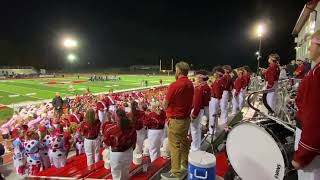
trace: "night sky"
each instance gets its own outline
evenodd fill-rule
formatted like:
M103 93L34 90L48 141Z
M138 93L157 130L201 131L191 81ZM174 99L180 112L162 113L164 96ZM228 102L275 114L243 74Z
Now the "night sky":
M0 42L0 65L31 65L39 68L45 67L48 60L50 69L57 69L66 67L66 51L61 46L61 38L67 35L75 37L79 42L79 49L72 51L79 56L77 66L82 67L90 62L89 68L100 67L126 66L134 64L158 64L160 58L164 61L173 58L177 61L184 60L194 65L195 68L205 68L210 69L217 64L229 64L234 67L247 64L253 66L257 62L254 54L258 48L258 39L253 36L253 28L257 22L264 22L268 28L262 43L263 61L266 61L267 53L276 52L280 53L282 65L295 57L294 44L294 39L291 33L304 5L308 0L255 0L249 1L243 0L225 1L189 1L157 0L141 1L136 0L120 1L99 0L85 1L27 1L13 1L1 2L0 9L1 35Z

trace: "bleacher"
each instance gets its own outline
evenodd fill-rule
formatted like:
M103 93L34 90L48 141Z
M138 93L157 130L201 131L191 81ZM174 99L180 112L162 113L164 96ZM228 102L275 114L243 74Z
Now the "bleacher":
M0 67L0 76L4 76L17 75L33 75L37 74L37 71L31 66L11 66L13 67L7 66L2 66L4 67Z

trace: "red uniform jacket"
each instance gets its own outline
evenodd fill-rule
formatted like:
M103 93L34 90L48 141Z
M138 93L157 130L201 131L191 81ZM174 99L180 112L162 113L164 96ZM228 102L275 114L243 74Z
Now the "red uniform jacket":
M211 90L208 84L207 83L203 83L201 87L203 88L203 93L204 93L203 97L203 101L204 107L209 106L209 102L211 98Z
M224 90L229 91L231 91L232 87L232 79L229 73L225 73L222 78Z
M271 63L267 69L264 75L265 75L265 79L267 82L267 89L269 89L273 87L274 83L274 82L278 81L280 73L280 69L278 64L276 63Z
M314 159L316 155L320 155L320 135L319 131L320 127L320 123L319 119L320 115L319 107L320 97L320 64L317 64L314 69L307 74L303 80L303 92L299 91L299 93L303 93L303 99L300 103L303 110L301 114L302 127L302 131L301 138L299 142L299 146L297 150L294 155L294 160L301 164L302 167L307 165Z
M105 99L107 103L107 105L115 105L115 101L113 96L107 96Z
M236 96L238 96L241 90L241 89L245 87L244 84L245 86L245 79L242 77L237 77L237 78L234 83L235 95Z
M304 78L305 74L304 64L300 64L296 69L294 73L296 77L296 78L300 79Z
M143 127L144 120L146 115L144 111L138 110L138 117L135 123L135 129L137 130L141 130ZM130 119L134 118L131 116L133 116L132 112L128 112L130 113L127 113L127 117Z
M250 83L250 74L248 73L244 75L243 74L244 84L244 88L248 87Z
M96 105L96 110L98 111L102 111L107 110L109 106L108 101L104 100L106 99L101 99L103 100L98 101Z
M63 132L64 143L64 147L66 151L69 151L71 147L71 141L70 143L71 138L72 138L70 133L66 132Z
M191 116L194 120L197 117L200 111L200 110L204 108L203 98L204 94L203 90L205 90L200 86L202 85L197 85L199 86L195 86L194 90L193 101L193 106L192 104L193 110L191 114Z
M158 114L155 112L150 112L150 113L146 115L146 117L144 121L144 125L149 129L163 129L165 125L166 118L163 115L164 112L163 111Z
M88 139L93 139L98 136L99 132L100 132L101 124L99 120L96 120L96 124L92 125L91 125L86 121L82 122L80 126L80 131L83 136Z
M70 122L80 123L81 122L79 114L78 114L72 113L74 114L70 114L69 117L69 122L72 123Z
M103 139L104 143L108 146L111 146L112 149L115 149L121 151L121 150L124 151L135 145L136 143L137 136L135 128L131 128L121 129L119 125L117 124L108 124L104 127L103 132Z
M223 85L224 85L222 80L221 79L217 79L212 83L211 88L211 96L215 98L220 99L222 98L223 91L224 89Z

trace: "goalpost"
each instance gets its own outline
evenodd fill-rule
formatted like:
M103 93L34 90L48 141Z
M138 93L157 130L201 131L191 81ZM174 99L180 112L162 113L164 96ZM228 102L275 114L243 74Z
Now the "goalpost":
M162 61L160 57L160 61L159 66L160 72L168 72L168 76L170 76L170 72L174 72L173 65L174 61L172 57L171 62L171 69L162 69Z

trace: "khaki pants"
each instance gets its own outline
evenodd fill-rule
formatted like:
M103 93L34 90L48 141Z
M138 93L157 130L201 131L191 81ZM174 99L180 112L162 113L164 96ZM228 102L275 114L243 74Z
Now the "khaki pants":
M175 176L181 177L181 162L183 166L187 167L188 163L188 156L190 147L190 143L187 137L190 124L190 118L184 119L171 119L170 117L169 121L168 130L168 138L171 156L171 173Z

